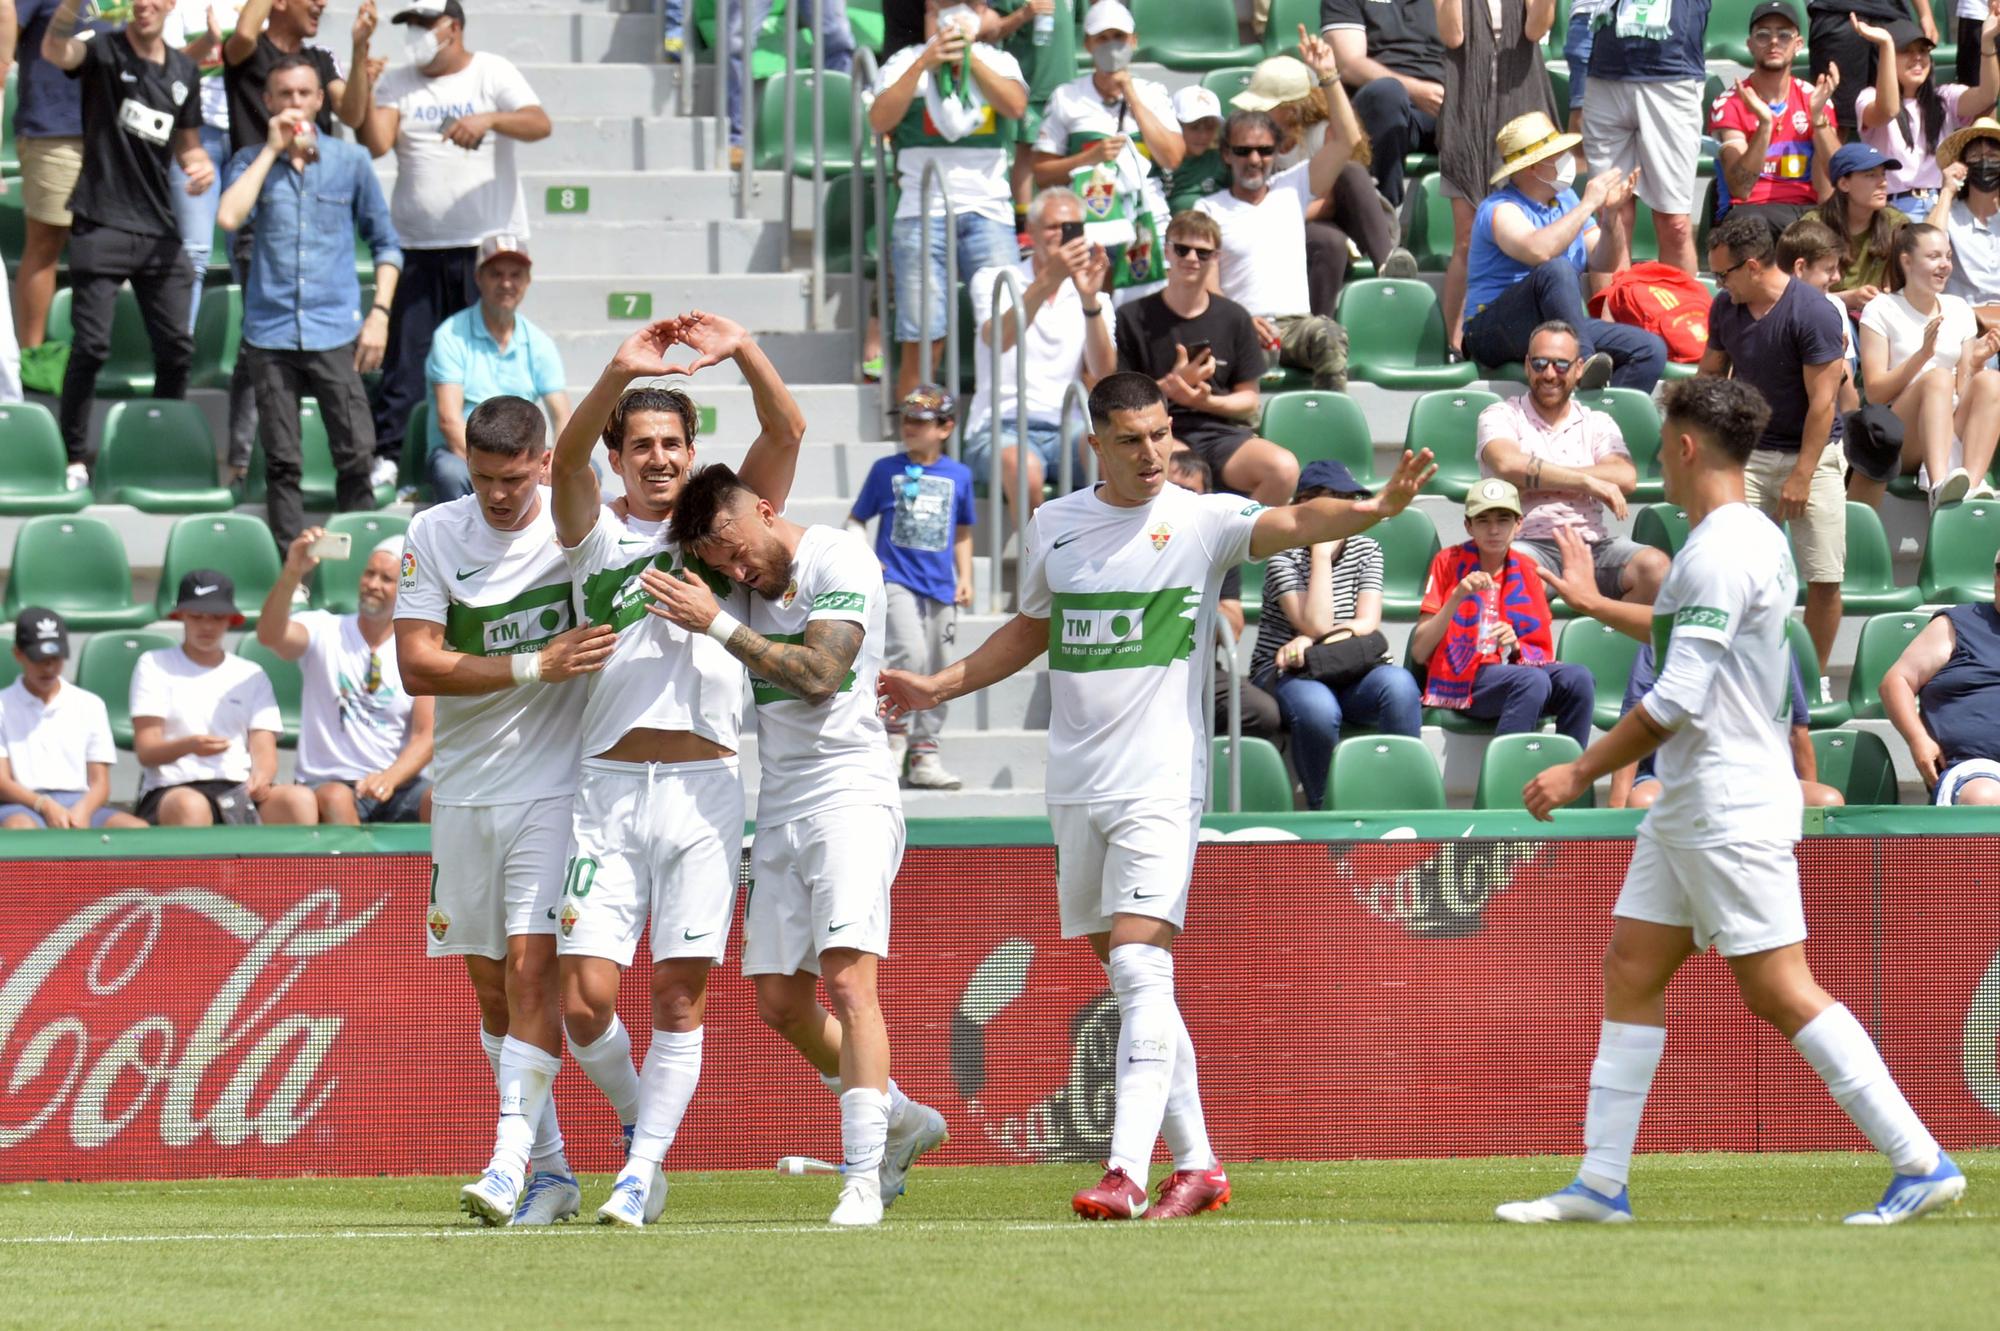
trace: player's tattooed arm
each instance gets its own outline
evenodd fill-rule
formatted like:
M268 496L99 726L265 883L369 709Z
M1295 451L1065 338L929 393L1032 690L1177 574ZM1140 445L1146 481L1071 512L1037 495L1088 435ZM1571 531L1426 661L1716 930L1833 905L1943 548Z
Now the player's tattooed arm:
M724 646L757 677L782 688L809 703L817 705L832 699L845 681L863 641L863 625L847 620L809 620L801 644L774 642L744 625L735 629Z

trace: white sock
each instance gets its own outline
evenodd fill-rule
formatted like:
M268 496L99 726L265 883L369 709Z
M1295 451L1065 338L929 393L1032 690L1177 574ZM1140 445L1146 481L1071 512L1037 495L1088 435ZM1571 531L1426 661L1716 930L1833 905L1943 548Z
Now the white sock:
M1179 1019L1174 1002L1172 953L1143 943L1112 948L1108 965L1121 1016L1115 1080L1116 1098L1109 1164L1144 1187L1155 1141L1165 1116L1174 1067Z
M1637 1132L1656 1069L1664 1050L1665 1028L1603 1020L1597 1054L1591 1068L1585 1134L1585 1150L1578 1178L1593 1190L1614 1196L1627 1185Z
M551 1097L552 1083L560 1067L560 1058L510 1036L504 1039L499 1062L500 1114L493 1163L518 1175L525 1175L531 1154L535 1154L535 1124L542 1118ZM561 1155L560 1144L555 1153Z
M889 1096L869 1088L855 1088L840 1095L841 1133L844 1161L843 1173L849 1178L860 1176L879 1180L879 1171L884 1155L889 1118Z
M1161 1131L1174 1160L1175 1170L1208 1170L1218 1163L1209 1142L1199 1090L1195 1052L1184 1020L1176 1007L1175 1015L1178 1032L1175 1058Z
M490 1065L497 1088L500 1077L501 1057L505 1039L505 1035L495 1035L485 1030L482 1025L480 1032L480 1041L482 1049Z
M552 1093L545 1101L543 1109L535 1120L535 1130L530 1152L535 1172L549 1172L567 1175L571 1172L565 1157L565 1143L560 1129ZM490 1034L482 1028L480 1034L482 1049L492 1067L497 1087L502 1079L502 1052L508 1037Z
M585 1046L571 1041L570 1052L592 1082L609 1100L622 1126L628 1126L636 1122L640 1098L640 1078L633 1064L629 1034L614 1012L610 1027L594 1042Z
M1844 1005L1836 1002L1810 1021L1793 1037L1793 1044L1818 1073L1837 1102L1878 1151L1887 1157L1897 1173L1919 1175L1931 1173L1937 1166L1941 1149L1905 1099L1865 1029Z
M698 1084L702 1057L703 1029L686 1032L672 1032L655 1029L640 1074L640 1097L630 1159L621 1174L640 1172L633 1167L638 1161L657 1166L670 1147Z
M893 1127L905 1114L912 1102L892 1077L888 1080L889 1125ZM843 1085L840 1077L819 1073L820 1078L824 1086L837 1098L843 1094Z

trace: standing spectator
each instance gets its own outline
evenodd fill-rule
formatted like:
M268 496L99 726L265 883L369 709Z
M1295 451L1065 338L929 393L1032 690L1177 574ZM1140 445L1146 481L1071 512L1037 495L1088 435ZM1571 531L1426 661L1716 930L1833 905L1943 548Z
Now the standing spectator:
M1405 158L1410 152L1438 152L1438 117L1444 101L1445 52L1438 31L1436 0L1320 0L1320 31L1333 47L1342 80L1353 93L1353 109L1373 148L1372 169L1381 193L1392 206L1401 207L1404 194Z
M1516 547L1550 572L1561 572L1562 560L1555 533L1565 528L1577 533L1589 546L1600 592L1607 597L1651 604L1670 566L1666 553L1612 533L1609 518L1626 519L1627 497L1637 486L1638 474L1615 419L1573 400L1582 365L1576 331L1563 323L1547 323L1534 331L1525 364L1529 390L1485 408L1479 416L1476 448L1481 473L1523 488L1525 511Z
M1221 150L1222 108L1216 93L1199 85L1188 85L1174 94L1173 106L1183 139L1184 153L1181 163L1168 174L1166 185L1169 216L1193 207L1202 199L1229 188L1230 172Z
M374 11L365 8L355 25L353 82L371 81L372 107L359 129L359 140L377 159L394 149L398 168L390 208L406 261L389 310L388 342L374 416L379 472L392 479L408 415L423 396L426 360L435 328L478 298L474 280L480 243L497 232L526 237L527 216L516 165L515 143L541 141L552 132L551 121L515 64L495 54L467 50L461 0L420 0L392 16L392 24L405 25L407 62L372 81L367 57Z
M191 333L210 263L220 191L220 176L231 155L228 104L223 81L222 28L240 26L236 5L228 0L180 0L167 12L162 39L193 61L200 71L200 140L213 172L209 187L197 193L187 190L188 178L176 163L170 170L170 192L192 273L189 325Z
M1284 743L1284 724L1276 701L1269 693L1246 679L1241 685L1239 724L1242 735L1265 739L1278 746ZM1191 449L1177 447L1169 456L1168 475L1170 482L1198 494L1213 493L1215 486L1211 470ZM1242 602L1242 565L1231 566L1223 575L1218 587L1217 615L1228 623L1235 641L1240 644L1246 631L1246 618ZM1228 677L1219 669L1215 679L1214 709L1216 734L1228 734ZM1239 663L1230 661L1229 669L1242 670ZM1218 661L1222 644L1218 641Z
M1835 406L1845 367L1842 320L1817 289L1794 278L1776 262L1774 237L1763 219L1745 216L1727 218L1711 235L1709 261L1720 289L1711 307L1709 344L1699 367L1704 376L1732 375L1758 389L1772 411L1759 443L1745 467L1746 500L1779 522L1789 522L1801 580L1807 585L1804 620L1821 662L1828 662L1841 615L1840 593L1847 547L1841 423Z
M924 383L903 400L899 421L905 450L878 460L870 469L847 520L857 531L876 521L875 548L882 567L885 586L885 663L926 674L941 668L951 655L960 607L970 607L973 595L972 542L976 513L973 470L942 453L956 426L957 401L941 386ZM943 767L938 749L945 708L886 720L894 768L913 788L955 790L963 783Z
M1590 318L1585 311L1585 280L1594 291L1629 261L1626 222L1634 175L1616 170L1591 176L1580 200L1573 189L1577 136L1558 132L1547 115L1533 113L1508 123L1497 137L1503 160L1491 183L1498 187L1482 201L1475 215L1469 258L1464 348L1477 362L1494 367L1524 361L1534 329L1549 321L1563 321L1580 332L1585 366L1577 386L1587 390L1609 383L1651 392L1667 360L1665 343L1646 330Z
M1083 202L1068 189L1052 187L1037 194L1027 218L1034 251L1023 263L1022 319L1028 323L1024 339L1016 346L1012 299L996 302L998 274L1012 267L984 269L973 276L970 291L977 330L977 387L960 456L975 477L985 475L991 458L991 420L999 416L1003 492L1011 504L1015 490L1017 423L1025 416L1029 451L1026 467L1029 511L1039 506L1045 478L1059 472L1062 449L1061 411L1069 386L1080 378L1088 389L1116 368L1116 353L1108 291L1111 263L1104 249L1081 237L1065 242L1065 229L1080 229L1084 220ZM1072 477L1082 479L1084 463L1081 441L1072 449ZM991 382L991 349L997 343L1001 351L999 383ZM1026 401L1015 398L1023 368L1026 385Z
M269 525L281 548L289 546L303 524L300 489L302 470L299 406L307 392L318 400L338 474L337 505L341 511L372 509L373 424L360 375L380 365L387 339L388 309L403 257L366 149L318 133L313 126L325 103L318 70L308 57L290 54L273 64L266 76L267 141L261 148L240 150L230 160L218 217L228 231L254 225L254 245L244 297L243 350L258 402L266 464ZM375 300L364 314L353 259L357 235L366 241L375 262Z
M1995 29L2000 27L2000 17L1990 17L1979 39L1983 75L1975 87L1956 82L1938 88L1932 56L1934 42L1914 23L1904 18L1879 27L1854 18L1854 30L1875 45L1877 71L1873 86L1861 90L1854 103L1862 141L1897 163L1884 176L1889 204L1913 219L1927 217L1936 204L1942 176L1933 151L1943 139L1993 109L2000 90L2000 55L1994 54Z
M357 131L368 118L368 79L346 80L333 52L310 42L318 33L322 0L243 0L234 29L222 46L223 80L227 101L230 154L260 147L266 140L270 115L265 98L265 83L274 67L287 56L303 55L319 73L324 97L312 120L321 135L334 136L339 123ZM375 21L375 0L363 0L361 11L371 32ZM366 46L359 34L365 20L357 19L357 45Z
M727 92L731 170L741 169L743 156L744 94L746 59L743 47L743 5L748 5L753 45L771 16L775 0L741 0L729 10L726 39L730 55ZM823 69L846 74L852 70L855 41L847 16L845 0L791 0L798 7L796 22L809 41L814 30L816 6L825 5Z
M435 332L424 371L432 401L427 438L427 468L436 502L443 503L472 493L466 461L466 419L486 398L509 395L540 402L550 417L554 433L559 434L571 414L561 357L552 339L518 311L531 283L532 264L524 239L500 233L481 241L475 279L479 293L477 304L447 317Z
M1285 503L1296 485L1298 463L1288 450L1254 433L1262 410L1258 383L1265 369L1265 347L1247 310L1212 291L1212 268L1221 244L1221 230L1213 218L1198 210L1176 215L1168 225L1169 276L1163 290L1126 304L1117 313L1115 336L1119 369L1143 373L1157 381L1167 401L1174 438L1201 456L1222 489L1249 495L1266 504Z
M897 384L899 398L908 396L920 378L935 375L943 350L948 304L959 297L946 283L946 247L956 248L960 276L1017 260L1007 146L1015 125L1027 110L1027 86L1017 61L999 48L973 40L985 5L975 0L925 17L933 32L923 45L902 48L881 70L879 94L869 111L872 132L894 139L901 192L892 228L892 261L895 277L895 338L901 345ZM941 199L935 212L924 215L921 184L925 166L935 161L956 216L957 236L946 236ZM921 284L928 269L931 301L927 319L920 323ZM933 341L931 364L920 365L920 345L926 339Z
M1250 666L1252 684L1273 695L1290 736L1294 763L1310 809L1323 809L1329 765L1344 723L1368 727L1380 733L1417 737L1421 729L1421 698L1414 675L1386 659L1352 682L1334 686L1305 673L1307 649L1331 636L1362 637L1380 630L1383 557L1378 543L1367 535L1358 535L1339 541L1281 551L1266 563L1261 614ZM1294 504L1320 497L1351 499L1371 497L1342 463L1321 459L1302 468Z
M1024 219L1036 188L1033 172L1034 144L1039 135L1042 116L1056 90L1076 76L1078 21L1070 0L995 0L989 6L981 30L982 39L1001 46L1018 61L1028 86L1028 104L1015 145L1011 176L1016 217Z
M1945 290L1971 303L1984 320L2000 321L2000 223L1995 220L2000 214L2000 121L1984 117L1942 141L1936 154L1942 178L1939 208L1944 214L1954 262Z
M289 544L282 573L265 600L255 629L259 643L287 661L303 662L297 780L314 795L319 823L341 825L430 822L430 782L424 775L433 753L434 696L413 697L401 686L393 624L403 540L399 535L383 540L371 551L361 571L356 614L313 611L293 615L295 594L319 562L311 550L325 530L310 527Z
M1749 39L1753 68L1750 75L1716 99L1709 120L1719 145L1717 157L1722 191L1717 212L1761 216L1779 232L1797 221L1830 191L1827 164L1841 143L1834 113L1828 104L1838 77L1829 71L1811 85L1792 76L1792 63L1800 48L1798 21L1790 7L1779 0L1764 0L1750 14Z
M1981 80L1984 49L1991 41L1982 41L1987 23L1991 16L1991 0L1956 0L1955 9L1956 24L1955 43L1957 53L1954 73L1955 81L1961 84L1975 84Z
M1704 40L1712 0L1679 0L1671 6L1671 25L1663 32L1667 11L1663 5L1622 0L1600 12L1593 38L1582 122L1583 145L1592 176L1636 172L1636 196L1652 210L1662 260L1693 275L1697 269L1692 218L1698 184L1696 172L1703 130ZM1631 236L1636 206L1630 198L1616 206L1624 233Z
M1808 0L1810 75L1816 81L1831 70L1838 78L1833 103L1843 135L1857 128L1856 102L1860 93L1877 82L1876 47L1854 28L1856 17L1880 25L1916 17L1922 33L1934 43L1938 38L1930 0Z
M1434 555L1410 648L1411 659L1428 663L1424 705L1458 710L1474 718L1495 721L1497 734L1527 733L1538 729L1544 715L1554 715L1558 731L1586 747L1589 741L1595 682L1587 668L1554 660L1551 616L1535 561L1512 549L1521 524L1521 504L1515 486L1491 477L1473 485L1465 500L1465 524L1471 540Z
M14 120L26 225L23 249L14 275L12 311L21 346L35 349L45 341L47 314L56 289L56 272L73 223L69 203L81 170L83 153L82 97L78 85L42 55L43 40L62 0L17 0L17 104ZM114 30L93 19L76 25L78 31L100 34Z
M215 176L199 137L198 72L193 62L162 39L166 0L133 0L130 20L122 30L88 42L74 36L79 0L63 0L43 37L42 57L81 83L85 147L81 171L70 203L73 219L69 244L73 337L62 385L60 415L72 489L86 485L87 429L97 376L108 355L118 288L130 280L155 354L155 398L179 399L185 395L192 359L190 298L192 280L170 194L169 164L177 158L192 194L207 189Z
M1807 215L1828 225L1841 238L1845 247L1843 274L1834 291L1854 318L1880 293L1886 280L1888 254L1897 233L1910 219L1887 203L1886 170L1901 165L1866 143L1847 143L1833 154L1828 169L1833 191L1818 209Z
M117 757L104 700L61 677L69 652L66 623L54 611L30 606L16 620L13 653L22 675L0 692L0 829L142 827L143 821L108 807L110 769Z
M1922 780L1938 805L2000 805L2000 557L1995 560L1995 596L1992 602L1960 605L1936 611L1925 629L1910 643L1880 683L1884 713L1904 738Z
M259 666L224 649L223 634L245 621L235 607L233 581L217 570L197 569L184 576L171 617L183 623L185 643L141 655L131 679L130 708L134 732L134 752L143 769L136 814L147 823L163 826L270 823L311 824L317 820L313 793L299 785L274 785L281 718L270 680Z

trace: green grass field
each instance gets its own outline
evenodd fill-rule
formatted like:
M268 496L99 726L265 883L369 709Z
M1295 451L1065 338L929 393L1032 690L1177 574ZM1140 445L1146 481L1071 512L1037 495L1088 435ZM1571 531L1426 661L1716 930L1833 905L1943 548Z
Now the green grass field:
M635 1324L746 1327L1303 1327L1620 1326L1992 1327L2000 1322L2000 1152L1959 1157L1972 1183L1961 1207L1892 1230L1845 1229L1838 1217L1875 1200L1887 1175L1877 1157L1847 1154L1642 1157L1632 1182L1640 1222L1631 1226L1514 1228L1489 1219L1494 1202L1538 1194L1567 1181L1573 1161L1512 1159L1232 1166L1236 1200L1224 1213L1164 1224L1087 1225L1069 1218L1067 1197L1092 1171L1076 1166L917 1170L908 1194L877 1232L827 1230L835 1181L742 1173L675 1175L663 1221L644 1232L616 1232L578 1221L552 1230L482 1230L455 1212L456 1179L240 1181L132 1185L20 1184L0 1188L0 1325L32 1327L585 1327ZM605 1194L608 1178L585 1179L585 1218Z

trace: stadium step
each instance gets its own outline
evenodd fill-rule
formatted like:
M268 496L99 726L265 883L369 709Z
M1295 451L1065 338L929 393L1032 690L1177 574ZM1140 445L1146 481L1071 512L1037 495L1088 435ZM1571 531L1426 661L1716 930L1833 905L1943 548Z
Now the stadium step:
M591 272L656 275L678 271L701 274L771 273L778 267L786 250L780 222L730 219L635 222L548 220L535 226L530 242L538 269L552 275Z
M880 413L881 388L854 383L854 339L850 329L813 332L758 332L759 344L795 396L804 391L845 390L866 394L859 412ZM607 323L600 319L593 327L564 330L545 329L556 343L575 396L585 390L636 325ZM845 410L831 421L808 417L808 440L850 437L865 440L877 434L873 414L854 415ZM706 369L687 386L699 400L722 389L743 386L743 380L733 361ZM654 303L655 319L685 312ZM849 422L861 432L851 434Z
M806 331L809 320L809 279L803 273L682 273L538 276L532 286L532 317L558 327L578 327L593 321L630 332L650 320L693 309L733 312L755 333Z
M666 219L733 218L737 175L723 171L569 171L534 170L521 173L531 227L546 219L574 218L583 211L595 220L660 222ZM782 217L781 174L774 172L754 172L750 214L766 221Z
M714 118L598 114L554 117L551 137L517 147L517 160L524 171L576 170L613 171L705 170L716 164Z

